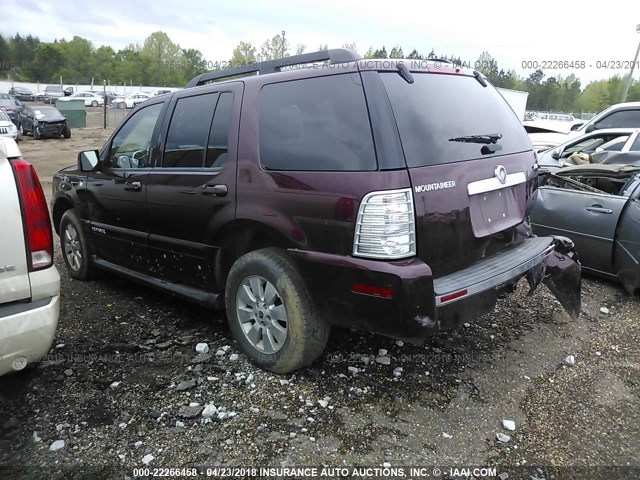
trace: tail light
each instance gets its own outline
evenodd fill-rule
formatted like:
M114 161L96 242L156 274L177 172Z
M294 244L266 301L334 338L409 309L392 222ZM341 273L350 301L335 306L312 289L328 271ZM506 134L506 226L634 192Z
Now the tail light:
M410 189L373 192L368 194L363 199L359 208L356 225L353 254L356 256L383 259L395 259L408 257L416 255L415 221L413 197Z
M34 169L30 163L23 159L12 159L10 162L13 169L17 184L21 207L26 240L29 271L35 271L50 267L53 262L53 242L51 225L49 213L45 197L40 182Z

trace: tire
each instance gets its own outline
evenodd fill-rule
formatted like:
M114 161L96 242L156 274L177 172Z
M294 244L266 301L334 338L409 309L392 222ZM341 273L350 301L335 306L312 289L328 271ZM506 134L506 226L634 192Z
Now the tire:
M96 269L91 260L93 250L82 228L78 217L76 213L73 209L69 209L63 215L61 219L59 229L62 254L67 269L71 277L80 280L88 280L95 277Z
M226 284L225 299L228 320L230 328L241 349L253 363L264 369L280 374L286 374L309 365L323 353L329 337L330 327L315 311L311 298L303 281L294 264L281 250L269 248L248 253L238 259L231 268ZM252 301L248 292L258 292L254 299L259 300L261 296L264 301ZM279 318L275 319L274 313L277 308Z
M33 127L33 129L32 134L34 139L37 140L41 138L39 127Z
M66 140L67 139L71 137L71 130L68 124L64 126L63 131L63 136Z
M93 107L97 107L98 106L98 102L95 100L91 102L91 106Z
M125 102L120 102L118 105L119 109L120 108L126 109L127 107Z
M27 131L24 128L20 122L18 125L18 129L24 137L25 136L27 135Z

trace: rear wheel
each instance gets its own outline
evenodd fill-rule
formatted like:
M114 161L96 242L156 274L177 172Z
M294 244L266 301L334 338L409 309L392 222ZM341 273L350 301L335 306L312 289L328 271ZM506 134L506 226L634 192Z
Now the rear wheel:
M91 257L93 252L82 229L78 216L74 210L70 209L65 212L61 219L59 228L62 251L63 258L70 275L74 278L81 280L87 280L93 278L95 274L95 268L92 263Z
M294 371L310 364L322 354L329 336L330 327L314 310L311 298L294 264L281 250L268 248L248 253L237 260L231 269L226 285L225 300L228 320L232 333L246 355L261 368L282 374Z

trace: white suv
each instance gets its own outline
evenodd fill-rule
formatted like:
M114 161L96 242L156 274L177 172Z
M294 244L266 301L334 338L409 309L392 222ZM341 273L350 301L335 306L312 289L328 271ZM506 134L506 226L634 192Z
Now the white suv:
M60 276L53 262L53 239L49 213L45 197L38 178L31 164L22 158L21 153L15 141L9 138L0 137L0 217L2 221L2 232L0 236L0 375L24 369L28 364L36 361L48 353L54 338L58 321L60 294Z

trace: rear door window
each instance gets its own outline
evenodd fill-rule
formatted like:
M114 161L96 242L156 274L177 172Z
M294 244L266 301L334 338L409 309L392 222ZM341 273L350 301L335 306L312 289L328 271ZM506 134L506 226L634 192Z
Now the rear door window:
M200 95L181 98L177 101L169 126L162 164L163 168L203 168L205 153L205 147L213 115L218 97L218 93Z
M233 106L234 94L231 92L224 92L220 94L209 134L207 152L205 162L205 167L212 168L222 168L228 157L228 142Z
M413 73L414 83L408 84L397 72L380 73L388 94L397 123L408 167L420 167L521 152L533 149L531 143L521 123L513 111L496 89L491 86L483 87L474 77L457 75ZM501 149L491 153L483 153L483 144L452 141L453 138L501 133L502 137L497 142Z
M348 171L377 170L377 164L365 98L359 74L352 73L264 85L261 93L259 120L259 137L260 159L262 166L269 170Z

